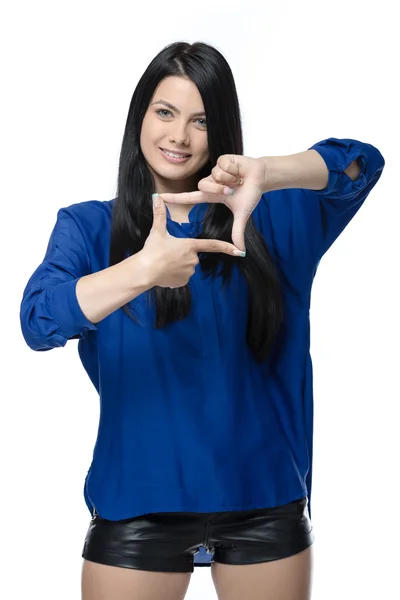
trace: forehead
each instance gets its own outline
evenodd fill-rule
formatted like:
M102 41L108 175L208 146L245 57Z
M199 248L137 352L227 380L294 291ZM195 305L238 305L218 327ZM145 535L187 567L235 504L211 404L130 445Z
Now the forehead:
M163 99L174 104L177 108L182 109L188 108L188 110L203 110L204 108L203 101L196 85L189 79L175 76L171 76L162 80L157 87L153 96L152 102Z

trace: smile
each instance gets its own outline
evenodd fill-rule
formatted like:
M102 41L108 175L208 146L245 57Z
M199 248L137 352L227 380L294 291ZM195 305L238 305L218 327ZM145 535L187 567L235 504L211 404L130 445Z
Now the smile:
M164 157L169 162L176 163L180 163L185 162L192 156L178 153L173 153L160 148L160 150Z

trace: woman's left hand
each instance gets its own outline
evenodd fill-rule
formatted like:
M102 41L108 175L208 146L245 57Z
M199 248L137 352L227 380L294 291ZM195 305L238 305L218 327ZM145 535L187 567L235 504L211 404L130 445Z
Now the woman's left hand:
M162 199L167 203L188 204L192 205L200 203L224 203L232 212L234 218L232 232L232 242L237 248L245 250L244 236L245 228L251 214L258 203L264 190L266 182L266 170L264 161L240 155L223 155L218 158L217 163L209 176L200 180L198 185L199 191L173 194L169 193L160 193Z

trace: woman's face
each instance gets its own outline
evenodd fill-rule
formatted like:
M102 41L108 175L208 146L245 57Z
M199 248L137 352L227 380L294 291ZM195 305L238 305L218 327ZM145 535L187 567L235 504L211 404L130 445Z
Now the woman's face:
M190 191L197 188L196 174L209 161L206 117L202 100L196 85L190 79L174 76L170 76L160 82L151 100L143 121L140 139L141 148L146 161L155 179L156 185L156 191L160 193L169 191L173 192ZM166 156L164 150L177 154L191 155L182 161L173 162L173 158Z

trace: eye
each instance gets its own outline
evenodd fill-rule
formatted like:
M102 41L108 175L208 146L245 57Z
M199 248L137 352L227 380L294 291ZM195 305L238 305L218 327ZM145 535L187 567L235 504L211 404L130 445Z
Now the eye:
M159 113L167 113L172 114L171 111L170 111L166 109L158 109L160 110L156 110L156 113L160 116L165 116L167 115L162 115Z
M167 117L170 115L172 115L172 112L170 110L166 109L159 109L155 111L158 116L163 117ZM196 119L197 122L201 122L200 125L202 128L206 128L207 127L207 123L205 119L201 118ZM163 113L170 113L168 114L161 114Z

